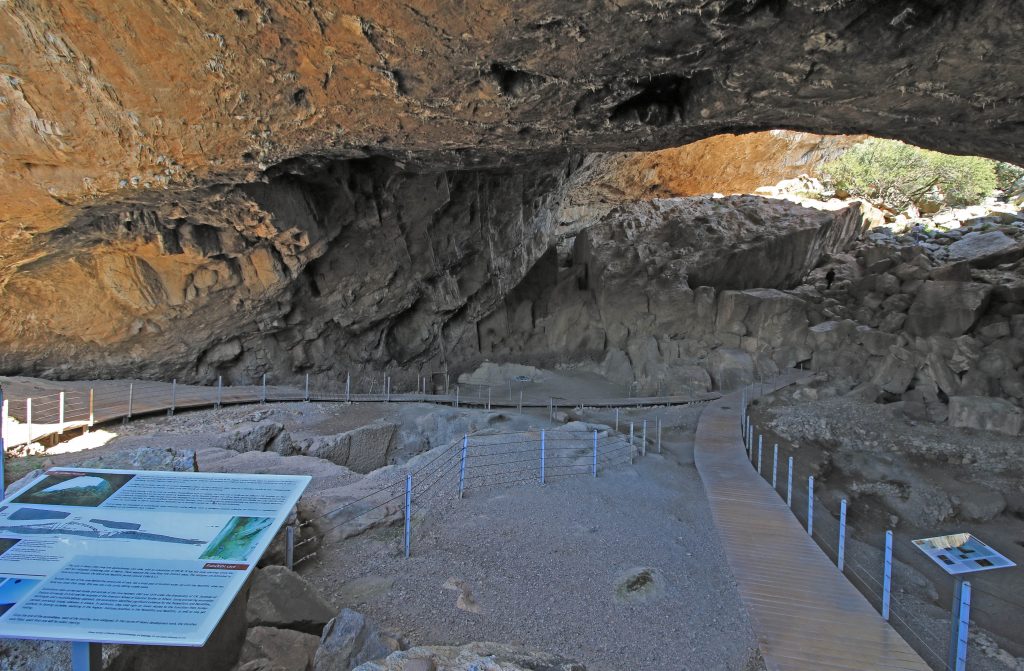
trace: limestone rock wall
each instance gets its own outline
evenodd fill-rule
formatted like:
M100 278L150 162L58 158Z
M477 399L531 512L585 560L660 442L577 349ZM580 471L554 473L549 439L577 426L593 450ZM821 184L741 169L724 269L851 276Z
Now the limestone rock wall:
M30 261L19 266L1 289L6 317L0 321L0 370L54 376L133 376L210 380L221 374L236 382L251 382L263 371L280 381L308 372L344 377L344 371L399 369L443 366L445 352L465 341L475 347L475 323L515 286L548 247L554 226L552 212L572 162L564 159L538 163L533 169L410 172L388 161L296 161L275 168L260 182L184 192L167 201L141 198L130 205L91 209L64 227L32 238Z

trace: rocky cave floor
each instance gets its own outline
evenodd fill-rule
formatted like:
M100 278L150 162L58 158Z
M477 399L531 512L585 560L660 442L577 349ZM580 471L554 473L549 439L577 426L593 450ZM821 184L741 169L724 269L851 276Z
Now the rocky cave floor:
M320 542L316 555L296 568L333 609L352 608L412 645L459 645L488 639L574 658L590 669L760 669L756 641L721 554L701 482L692 462L693 438L701 407L622 409L619 422L663 419L663 454L649 453L634 464L608 464L596 480L587 476L473 489L462 499L442 497L414 521L412 558L402 557L399 515L370 520L347 538ZM1018 438L915 421L902 414L900 403L878 404L836 394L844 385L819 374L757 402L752 417L765 431L765 445L780 443L780 463L794 454L798 484L814 473L822 506L835 513L843 496L850 501L847 575L865 592L877 592L872 576L881 574L880 542L887 527L895 530L894 625L934 665L929 649L943 654L950 582L909 546L910 539L967 529L1024 565L1024 496L1021 491L1024 462ZM105 427L34 455L8 458L15 476L48 464L120 467L149 447L174 456L165 468L194 453L199 470L310 474L306 515L354 498L363 486L373 486L427 461L467 431L515 431L552 426L546 409L518 413L414 404L285 403L190 412ZM978 575L972 612L971 667L986 671L1024 670L1019 570ZM554 421L613 426L614 410L577 409L560 412ZM573 384L569 373L559 376L558 390L600 389L587 374ZM827 541L836 524L818 507L815 526ZM337 437L346 436L345 465L312 455L332 456ZM243 662L268 649L250 641L243 650ZM356 453L359 447L382 442L390 447L384 453ZM278 542L267 555L270 564L282 560ZM798 485L794 509L807 510ZM19 644L3 643L13 661Z

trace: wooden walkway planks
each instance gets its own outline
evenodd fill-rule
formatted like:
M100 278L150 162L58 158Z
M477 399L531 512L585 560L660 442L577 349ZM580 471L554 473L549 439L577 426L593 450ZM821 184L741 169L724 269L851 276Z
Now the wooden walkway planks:
M710 404L700 416L695 443L695 463L702 478L722 544L752 622L766 665L770 671L896 671L927 671L930 667L879 614L818 547L770 484L760 477L747 459L740 428L741 399L739 391ZM791 373L772 384L775 389L796 380L800 373Z

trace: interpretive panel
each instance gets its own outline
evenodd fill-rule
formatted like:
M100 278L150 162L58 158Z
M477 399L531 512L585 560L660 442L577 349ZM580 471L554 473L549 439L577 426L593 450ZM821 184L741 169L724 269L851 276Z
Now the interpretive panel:
M1014 567L1015 563L969 533L960 533L943 536L914 540L914 545L950 574L954 575L1001 568Z
M62 640L106 643L199 646L205 643L312 478L308 476L251 475L53 468L0 504L0 637Z

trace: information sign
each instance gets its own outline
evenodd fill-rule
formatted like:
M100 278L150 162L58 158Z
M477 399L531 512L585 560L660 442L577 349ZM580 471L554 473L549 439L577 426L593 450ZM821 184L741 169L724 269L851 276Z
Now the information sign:
M943 536L914 540L914 545L934 561L948 573L952 575L959 575L974 572L1015 566L1016 564L969 533L960 533Z
M0 503L0 637L104 643L199 646L205 643L309 483L310 476L259 475L53 468Z

